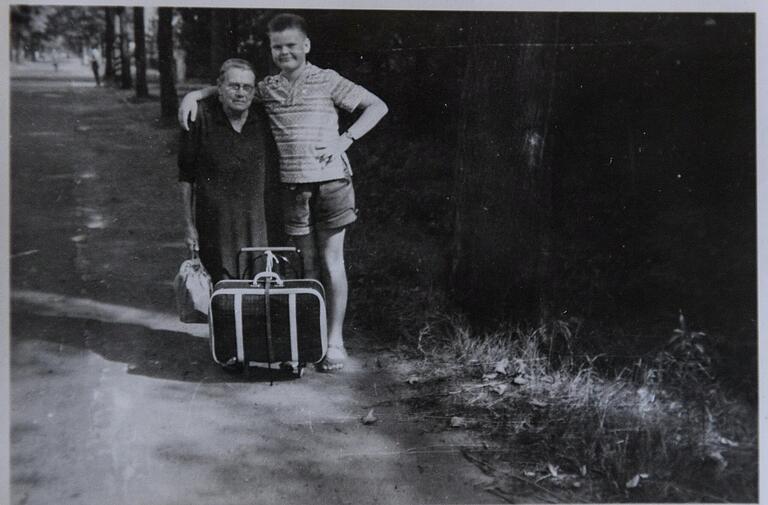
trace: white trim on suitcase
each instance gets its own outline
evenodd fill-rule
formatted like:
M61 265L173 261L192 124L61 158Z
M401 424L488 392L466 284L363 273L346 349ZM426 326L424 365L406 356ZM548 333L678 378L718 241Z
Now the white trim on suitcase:
M321 348L323 351L321 360L324 358L327 351L328 346L327 335L327 316L326 309L325 300L323 296L318 296L320 303L321 319L321 323L325 323L320 325L321 333Z
M216 356L214 343L215 341L214 335L213 318L210 302L209 303L208 314L209 336L209 342L211 350L211 353L215 362L221 364L221 363L217 356Z
M236 342L238 362L243 363L244 361L244 347L242 315L242 293L234 293L234 310Z
M289 318L290 334L291 356L291 360L294 362L298 362L298 351L297 320L296 293L289 293Z

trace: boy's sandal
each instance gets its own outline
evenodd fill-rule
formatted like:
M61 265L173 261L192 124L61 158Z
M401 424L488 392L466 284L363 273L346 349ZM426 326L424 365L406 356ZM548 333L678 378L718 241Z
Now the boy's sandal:
M342 349L333 347L335 348L329 348L327 353L323 360L319 362L316 366L316 368L318 371L327 373L342 370L344 367L344 362L346 358L346 353ZM341 358L331 358L330 355L333 350L345 357Z
M344 362L340 360L332 360L327 357L325 357L321 362L316 365L316 369L320 372L328 373L342 370L344 367Z

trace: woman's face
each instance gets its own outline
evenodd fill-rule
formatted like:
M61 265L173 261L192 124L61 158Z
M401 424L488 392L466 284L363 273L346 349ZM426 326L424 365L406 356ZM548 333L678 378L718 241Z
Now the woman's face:
M255 77L254 73L248 70L236 68L231 68L226 73L223 81L219 86L219 97L225 111L237 113L247 110L250 106L254 97L255 85Z

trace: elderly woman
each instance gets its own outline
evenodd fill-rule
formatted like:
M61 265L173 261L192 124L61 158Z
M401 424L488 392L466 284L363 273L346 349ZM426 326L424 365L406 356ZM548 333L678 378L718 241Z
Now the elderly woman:
M271 135L262 106L252 103L255 89L255 74L250 64L243 59L228 59L221 67L218 80L218 94L201 101L197 119L188 131L182 131L178 160L179 178L183 202L187 245L193 250L198 251L202 262L215 284L220 279L234 278L246 265L236 265L238 249L245 246L267 246L267 227L264 200L267 166L275 167L276 159Z

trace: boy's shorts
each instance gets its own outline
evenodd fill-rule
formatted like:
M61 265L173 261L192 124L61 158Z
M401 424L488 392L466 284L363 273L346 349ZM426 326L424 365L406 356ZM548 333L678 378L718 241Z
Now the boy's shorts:
M357 218L357 211L355 207L355 197L351 178L347 178L313 183L283 184L283 211L285 231L289 235L305 235L310 233L315 229L332 229L346 226L354 222Z

